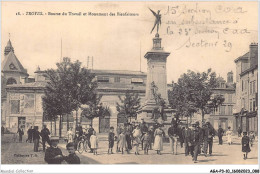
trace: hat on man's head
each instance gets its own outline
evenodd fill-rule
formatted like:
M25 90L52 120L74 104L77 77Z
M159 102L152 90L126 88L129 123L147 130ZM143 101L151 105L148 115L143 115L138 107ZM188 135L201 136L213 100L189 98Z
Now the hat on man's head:
M59 137L57 136L52 136L51 138L50 136L50 141L59 141Z
M243 135L247 135L247 132L243 132Z

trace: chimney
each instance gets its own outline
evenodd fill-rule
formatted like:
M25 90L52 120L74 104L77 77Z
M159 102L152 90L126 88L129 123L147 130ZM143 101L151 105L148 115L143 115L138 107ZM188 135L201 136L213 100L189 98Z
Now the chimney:
M231 71L232 72L228 72L227 75L227 83L232 84L233 82L233 72Z
M249 56L250 68L252 67L256 67L254 66L258 65L258 43L251 43L250 45Z

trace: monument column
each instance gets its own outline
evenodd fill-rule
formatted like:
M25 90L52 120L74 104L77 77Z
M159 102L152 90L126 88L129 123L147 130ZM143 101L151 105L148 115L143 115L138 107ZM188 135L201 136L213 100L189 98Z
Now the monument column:
M166 69L167 57L171 54L165 51L161 45L162 40L159 36L158 31L161 24L161 15L159 9L157 13L150 9L155 17L155 23L151 31L151 34L157 26L157 32L153 40L153 46L151 50L146 53L144 57L147 59L147 75L146 90L145 103L138 112L137 120L141 120L142 117L145 122L151 125L157 122L161 124L166 123L169 125L172 119L172 113L175 111L169 107L167 87L167 73ZM161 105L159 100L163 99L165 103L164 105ZM156 100L154 99L156 94ZM159 111L160 117L158 114Z
M161 95L161 98L165 100L166 104L168 104L167 83L167 79L166 66L167 58L170 54L169 52L165 52L161 46L161 38L159 38L159 34L157 32L154 39L153 37L153 46L152 50L147 52L144 57L147 59L147 78L145 104L156 104L154 100L152 82L158 88L157 93Z

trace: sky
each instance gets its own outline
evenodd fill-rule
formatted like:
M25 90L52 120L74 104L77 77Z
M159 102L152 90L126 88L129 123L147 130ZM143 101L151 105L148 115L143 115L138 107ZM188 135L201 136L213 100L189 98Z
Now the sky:
M253 42L257 42L258 26L258 7L257 2L2 2L2 9L1 58L3 61L4 55L4 49L10 37L16 55L31 76L39 65L42 70L49 68L56 68L55 62L60 61L61 57L69 57L74 61L78 59L87 67L87 56L93 57L93 69L121 70L129 70L140 71L140 58L141 60L141 71L147 72L147 61L144 57L145 53L151 50L152 46L152 40L155 34L155 30L151 35L151 30L154 24L155 18L149 9L150 8L156 12L160 9L161 19L161 24L159 32L164 50L171 53L167 60L167 80L169 84L172 80L177 81L180 75L190 70L201 72L211 68L219 75L226 79L227 73L232 70L235 74L235 65L234 60L249 51L249 45ZM97 13L108 13L108 16L83 16L83 14L88 12ZM138 14L138 16L117 16L117 12ZM25 15L29 12L41 12L45 15ZM48 15L49 12L54 13L60 13L64 12L68 15ZM81 11L81 16L70 16L69 12L77 13ZM115 14L115 16L109 16L110 12Z

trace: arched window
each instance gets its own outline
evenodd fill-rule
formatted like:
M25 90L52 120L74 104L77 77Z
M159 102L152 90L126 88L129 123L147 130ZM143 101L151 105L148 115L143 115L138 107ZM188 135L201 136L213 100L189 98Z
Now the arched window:
M7 85L16 84L17 84L16 80L13 78L9 78L7 81Z

